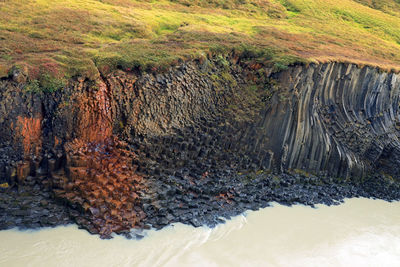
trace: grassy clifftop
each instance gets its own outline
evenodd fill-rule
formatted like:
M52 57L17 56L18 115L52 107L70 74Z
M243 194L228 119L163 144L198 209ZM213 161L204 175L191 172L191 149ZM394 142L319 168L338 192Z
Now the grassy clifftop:
M86 76L94 77L99 69L105 72L116 68L129 69L136 68L157 70L182 59L201 57L210 52L222 53L232 51L246 55L253 60L273 65L279 68L296 61L316 62L341 61L373 65L386 69L400 70L400 0L254 0L173 0L169 1L98 0L1 0L0 8L0 77L6 76L11 66L17 65L29 70L29 75L34 79L47 74L58 77Z

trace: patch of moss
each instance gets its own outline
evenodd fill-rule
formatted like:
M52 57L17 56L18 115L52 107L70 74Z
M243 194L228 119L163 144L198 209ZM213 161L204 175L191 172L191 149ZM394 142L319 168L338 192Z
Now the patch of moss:
M7 189L5 188L9 188L9 184L7 182L5 183L0 184L0 188Z
M25 91L35 93L47 92L50 93L57 91L65 87L67 81L63 78L58 78L54 77L49 74L45 73L47 74L42 74L38 79L30 80L28 82L25 86Z
M41 93L42 91L40 87L39 81L37 80L33 80L29 81L25 86L24 89L26 92L37 93Z
M290 171L291 173L300 175L306 177L310 178L310 177L314 176L313 174L302 169L294 169Z
M9 73L9 68L8 68L5 66L0 64L0 78L3 78L8 77Z

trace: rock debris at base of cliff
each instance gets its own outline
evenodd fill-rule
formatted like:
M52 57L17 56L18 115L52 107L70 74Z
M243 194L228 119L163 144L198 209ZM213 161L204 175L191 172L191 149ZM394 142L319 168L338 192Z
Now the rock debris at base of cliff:
M289 205L299 203L310 205L321 203L329 205L340 203L345 197L371 197L389 200L400 200L399 174L400 152L399 92L400 75L380 71L374 68L341 63L297 65L275 74L258 64L252 65L244 63L238 58L217 58L186 62L158 74L118 71L101 77L98 82L81 79L71 80L67 88L54 92L27 92L22 83L7 79L0 81L0 185L0 230L17 226L31 228L75 222L82 227L105 238L114 233L129 235L131 228L160 228L174 222L188 223L195 226L208 225L212 226L246 210L265 207L274 201Z

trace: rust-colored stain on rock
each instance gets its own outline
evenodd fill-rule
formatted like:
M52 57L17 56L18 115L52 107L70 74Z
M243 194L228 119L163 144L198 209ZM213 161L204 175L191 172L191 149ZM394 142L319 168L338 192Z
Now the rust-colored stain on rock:
M112 95L109 89L104 82L100 82L97 88L92 88L88 91L88 95L78 99L74 107L79 110L78 125L76 132L80 139L87 142L101 142L108 138L112 135L112 126L111 101Z
M22 137L22 140L24 151L25 156L28 156L30 154L38 155L41 148L41 139L42 129L41 125L42 119L41 117L35 118L24 117L18 116L17 119L17 124L15 128L18 136Z
M133 166L132 161L135 157L134 153L124 149L125 144L114 138L109 138L101 143L85 143L79 140L72 142L66 146L69 173L68 180L64 180L61 186L64 189L56 191L59 197L67 199L72 205L81 207L85 214L89 219L90 225L88 227L91 232L99 233L102 237L107 237L113 232L120 233L124 231L128 231L138 225L144 217L144 213L140 209L139 197L137 193L141 186L142 177L135 173L136 167Z
M79 209L86 219L78 222L93 233L98 233L105 238L110 236L112 232L122 233L138 226L145 216L141 208L138 192L142 187L142 177L136 174L136 168L131 161L137 156L129 150L127 145L112 135L111 93L103 81L98 88L91 88L86 96L78 100L76 107L80 109L78 126L76 130L78 138L65 145L66 159L66 173L53 177L58 188L55 192L57 196L66 200L74 207Z
M28 161L24 161L20 163L19 163L17 167L17 179L20 184L22 184L25 180L28 175L29 175L30 171L30 163Z

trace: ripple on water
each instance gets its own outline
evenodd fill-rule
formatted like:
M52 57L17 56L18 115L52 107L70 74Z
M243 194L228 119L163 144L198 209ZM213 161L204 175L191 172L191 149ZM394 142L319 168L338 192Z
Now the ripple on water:
M316 209L304 206L287 207L279 205L236 217L228 222L213 229L205 228L194 228L190 226L179 224L157 231L149 231L143 240L129 240L119 237L109 240L102 240L74 226L60 227L35 231L20 231L12 230L0 232L0 266L175 266L364 266L397 266L400 261L400 202L390 203L378 200L362 199L349 199L343 205L330 207L320 206Z

